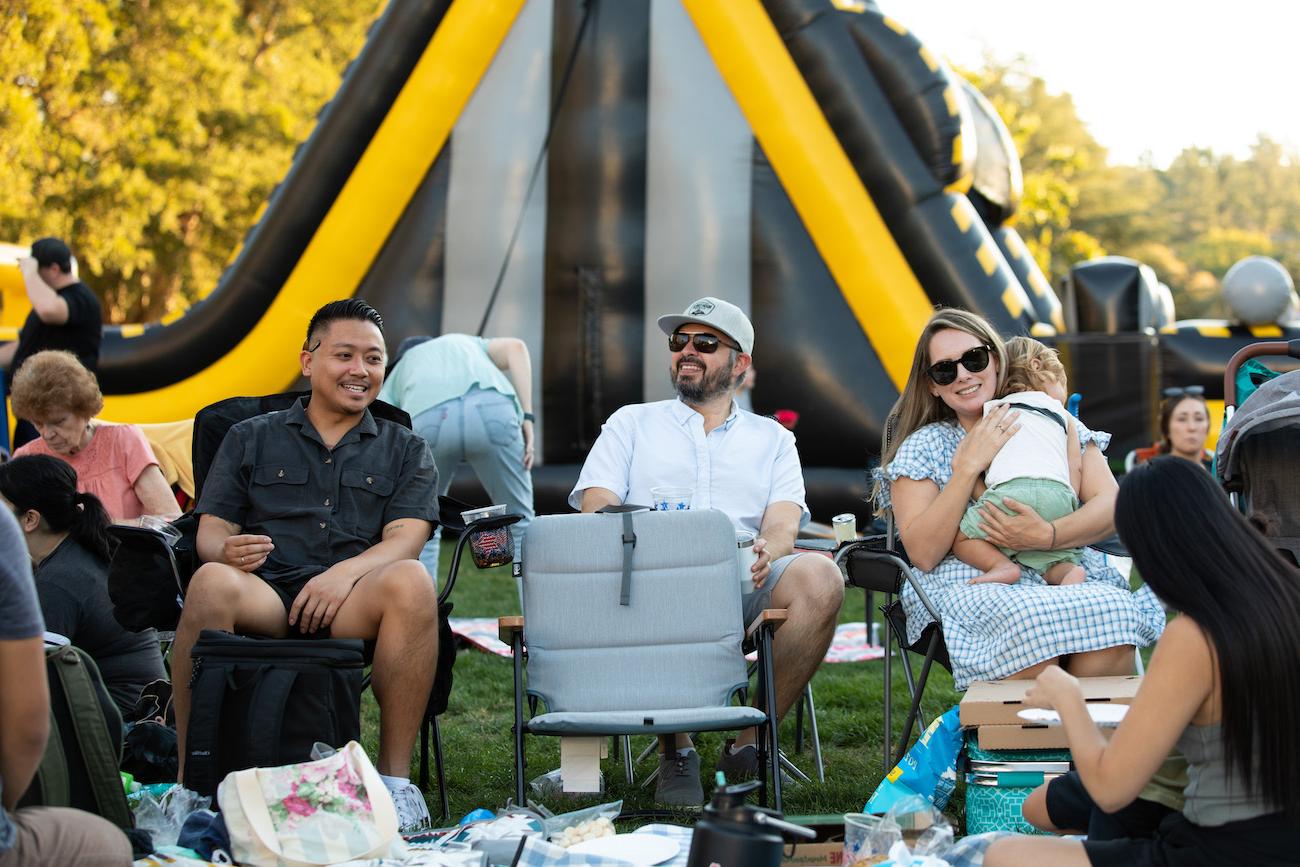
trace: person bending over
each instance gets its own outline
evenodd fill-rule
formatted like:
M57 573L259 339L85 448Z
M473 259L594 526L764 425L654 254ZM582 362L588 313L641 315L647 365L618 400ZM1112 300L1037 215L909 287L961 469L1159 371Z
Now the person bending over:
M400 425L377 419L368 410L383 383L385 348L380 315L362 300L350 299L327 304L313 315L300 356L301 373L311 381L311 394L288 409L235 423L222 442L199 497L198 555L203 562L189 586L174 644L173 680L181 779L184 771L186 730L190 712L190 651L204 628L277 637L296 635L375 640L372 686L380 709L378 768L394 797L404 832L429 824L423 794L408 780L411 755L433 682L437 653L437 608L434 587L417 558L437 517L436 470L424 440Z
M107 584L112 542L107 534L110 518L95 495L77 491L77 474L66 462L45 455L18 457L0 466L0 495L20 523L34 569L36 585L47 630L64 636L94 659L110 694L123 714L133 710L143 688L152 681L167 679L154 629L132 632L122 627L114 617Z
M1017 431L1000 448L984 474L986 489L964 515L952 551L961 561L984 571L972 583L1018 583L1021 565L1040 571L1048 584L1080 584L1086 579L1080 547L1057 549L1053 541L1045 551L1000 548L985 540L987 535L980 526L986 505L1014 514L1001 501L1011 496L1050 523L1074 512L1079 506L1078 493L1081 477L1081 451L1077 427L1064 405L1068 397L1065 372L1056 351L1029 337L1014 337L1006 342L1007 374L1000 398L984 403L985 416L1002 406L1019 411Z

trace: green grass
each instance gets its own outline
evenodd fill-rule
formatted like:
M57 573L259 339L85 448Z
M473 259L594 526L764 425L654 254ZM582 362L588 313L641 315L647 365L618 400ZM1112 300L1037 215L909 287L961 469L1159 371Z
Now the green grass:
M787 815L827 814L859 811L882 777L883 662L824 664L812 681L826 769L826 783L818 783L812 772L812 752L793 753L794 712L781 727L781 743L794 762L813 778L813 782L787 786L784 795ZM512 723L512 661L463 646L458 655L449 709L440 719L453 821L476 807L502 807L513 794ZM492 617L519 613L514 581L506 568L480 572L470 563L463 566L453 596L456 617ZM610 760L601 763L607 786L606 795L543 801L555 813L622 798L625 810L653 809L653 787L626 786L622 765ZM960 701L947 671L935 665L922 709L927 721ZM529 780L559 766L558 738L528 737L525 742ZM368 691L363 708L363 742L371 756L377 754L377 709ZM724 734L704 734L697 742L707 783ZM893 708L895 732L900 729L907 710L906 689L901 670L896 664ZM863 621L864 601L861 591L847 593L840 622ZM637 767L638 782L654 770L654 760L650 756ZM437 795L431 766L429 801L436 811ZM956 796L948 810L959 823L961 806ZM649 742L648 738L633 743L637 753ZM450 545L444 545L444 575Z

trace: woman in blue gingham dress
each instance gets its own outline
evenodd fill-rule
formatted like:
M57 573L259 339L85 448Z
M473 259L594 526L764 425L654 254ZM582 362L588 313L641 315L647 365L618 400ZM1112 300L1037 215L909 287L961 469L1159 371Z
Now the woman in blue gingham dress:
M930 320L918 345L910 379L896 407L898 445L892 455L888 442L877 474L877 504L894 510L897 526L919 582L940 615L957 689L965 689L972 680L989 680L1034 673L1046 663L1056 661L1080 676L1132 673L1132 647L1152 644L1162 632L1165 618L1160 605L1145 588L1135 594L1098 551L1085 548L1084 563L1088 580L1080 585L1049 586L1037 572L1025 569L1018 584L970 584L980 571L951 556L951 545L978 478L1017 428L1015 412L1002 408L985 417L982 404L996 395L1005 365L1001 340L982 318L957 310L939 310ZM1110 436L1079 425L1084 471L1080 510L1050 524L1028 509L987 514L985 526L993 543L1026 551L1085 545L1111 536L1115 484L1101 452ZM917 641L930 618L911 586L905 586L901 597L907 615L909 644Z

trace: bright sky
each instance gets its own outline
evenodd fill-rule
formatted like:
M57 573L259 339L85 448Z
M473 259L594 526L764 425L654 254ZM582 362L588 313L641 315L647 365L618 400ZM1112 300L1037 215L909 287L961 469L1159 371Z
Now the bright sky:
M1201 146L1243 157L1260 132L1267 134L1295 153L1300 153L1300 68L1294 43L1300 30L1300 3L1290 0L1234 0L1212 3L1200 0L1036 0L877 0L881 9L915 32L930 47L952 62L969 67L978 66L986 52L1003 61L1023 54L1052 92L1069 91L1082 119L1116 163L1134 163L1148 150L1161 168L1187 146Z

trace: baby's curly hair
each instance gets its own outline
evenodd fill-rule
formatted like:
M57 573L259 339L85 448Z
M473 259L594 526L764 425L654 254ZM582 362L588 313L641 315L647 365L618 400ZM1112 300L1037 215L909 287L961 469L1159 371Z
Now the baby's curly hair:
M1057 351L1030 337L1018 336L1006 340L1007 364L1007 375L1000 396L1027 391L1040 391L1053 382L1066 383L1066 374Z
M13 411L17 417L36 422L52 421L67 412L87 418L95 417L103 407L103 397L95 376L83 366L74 354L60 350L48 350L34 354L25 361L14 376L11 397Z

